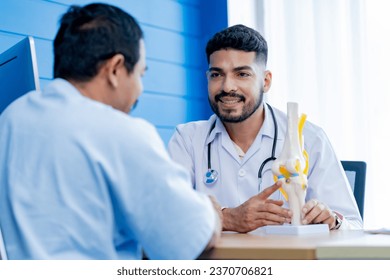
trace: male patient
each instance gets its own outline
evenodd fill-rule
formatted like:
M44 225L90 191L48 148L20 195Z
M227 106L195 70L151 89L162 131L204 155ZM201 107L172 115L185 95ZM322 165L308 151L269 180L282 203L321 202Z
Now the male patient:
M150 259L193 259L213 245L220 232L219 212L208 197L193 191L187 171L171 161L154 127L146 121L127 115L142 92L142 78L146 68L143 32L133 17L118 8L103 4L92 4L82 7L72 6L62 18L60 27L54 41L54 80L41 92L31 92L18 99L5 110L0 118L0 225L9 259L140 259L143 250Z

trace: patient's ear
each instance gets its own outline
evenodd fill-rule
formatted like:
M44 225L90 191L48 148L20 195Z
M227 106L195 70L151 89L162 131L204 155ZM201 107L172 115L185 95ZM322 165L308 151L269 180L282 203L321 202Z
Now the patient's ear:
M119 83L120 75L119 75L124 69L124 65L125 59L123 55L121 54L116 54L107 61L103 67L105 67L105 69L107 76L108 83L114 88L118 87Z

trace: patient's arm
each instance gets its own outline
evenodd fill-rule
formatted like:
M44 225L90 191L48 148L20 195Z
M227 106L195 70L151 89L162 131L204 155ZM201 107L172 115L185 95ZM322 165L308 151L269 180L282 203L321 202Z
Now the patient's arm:
M217 202L214 197L210 196L209 197L211 201L212 202L216 217L215 221L216 221L213 234L209 242L204 251L204 252L214 247L219 239L221 235L222 227L223 216L222 214L221 207Z

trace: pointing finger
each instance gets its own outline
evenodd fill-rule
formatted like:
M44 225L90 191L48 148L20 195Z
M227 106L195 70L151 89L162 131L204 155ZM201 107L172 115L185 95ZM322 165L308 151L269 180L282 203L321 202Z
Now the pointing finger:
M280 188L282 187L282 183L279 181L273 185L265 189L261 192L258 195L259 198L263 200L267 199L267 198Z

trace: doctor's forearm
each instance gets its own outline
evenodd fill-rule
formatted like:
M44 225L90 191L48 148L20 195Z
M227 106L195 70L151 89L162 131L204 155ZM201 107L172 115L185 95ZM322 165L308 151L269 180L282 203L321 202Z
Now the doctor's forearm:
M232 212L233 209L231 208L224 208L222 211L223 217L222 222L223 220L222 226L222 230L225 231L236 231L236 227L234 224L234 216Z
M240 214L238 207L236 208L224 208L222 211L223 217L222 230L225 231L233 231L242 233L246 233L252 230L249 227L244 225L243 222L244 217Z

